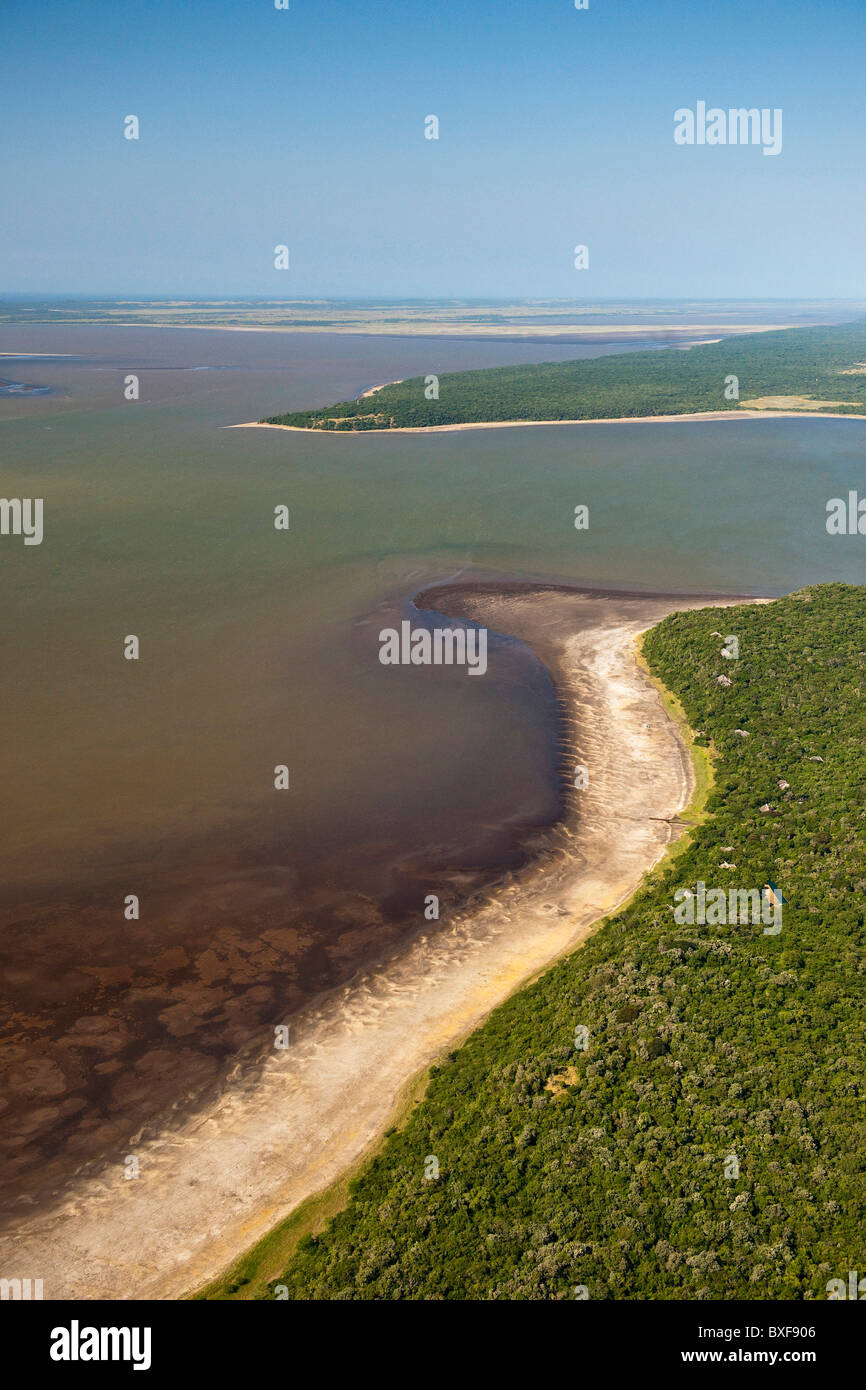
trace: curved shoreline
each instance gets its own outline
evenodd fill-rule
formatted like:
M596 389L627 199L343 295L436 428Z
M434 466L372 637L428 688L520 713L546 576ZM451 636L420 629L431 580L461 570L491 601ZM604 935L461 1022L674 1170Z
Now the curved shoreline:
M597 922L626 902L678 833L677 817L691 796L693 773L687 750L634 656L635 638L667 613L683 608L740 603L742 598L597 595L553 586L449 586L423 592L456 613L527 641L551 670L566 713L564 756L592 767L591 787L572 796L564 818L540 860L505 878L479 907L457 914L434 935L420 937L396 960L382 965L293 1021L290 1051L271 1058L256 1077L240 1077L206 1114L137 1148L142 1176L135 1182L90 1179L52 1211L32 1216L0 1242L1 1264L39 1271L48 1298L176 1298L214 1279L312 1194L323 1191L364 1155L393 1118L394 1105L407 1083L468 1034L507 996L583 940Z
M523 420L468 422L416 427L401 426L384 429L358 430L330 430L258 422L244 422L220 427L225 429L252 428L292 431L314 436L323 435L329 437L387 436L400 434L435 433L467 430L545 426L605 425L614 424L653 424L669 422L694 422L741 419L838 419L866 421L866 414L839 414L827 412L730 410L649 416L588 418L561 420Z

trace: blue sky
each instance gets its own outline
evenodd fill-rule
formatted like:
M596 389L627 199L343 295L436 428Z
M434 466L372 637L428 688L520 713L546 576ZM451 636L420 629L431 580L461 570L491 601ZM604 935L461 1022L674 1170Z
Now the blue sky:
M0 293L146 295L581 297L866 297L864 142L866 138L866 3L862 0L591 0L588 11L575 11L573 0L293 0L287 13L268 0L5 1L0 48ZM775 159L752 147L678 147L673 140L675 109L708 105L783 108L783 149ZM123 139L123 120L130 113L141 119L140 140ZM590 270L573 269L573 246L590 246ZM290 246L290 270L274 270L273 247ZM424 117L439 116L440 139L424 140Z

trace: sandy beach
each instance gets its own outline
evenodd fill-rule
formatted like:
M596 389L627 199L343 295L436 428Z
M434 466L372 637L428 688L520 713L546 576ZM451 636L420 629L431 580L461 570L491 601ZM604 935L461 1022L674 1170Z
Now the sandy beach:
M389 385L395 385L400 384L403 379L394 379L394 380L373 386L362 392L358 399L361 400L375 395Z
M627 900L678 833L677 816L693 794L690 756L634 655L637 636L673 610L743 602L733 598L591 594L549 586L479 585L428 591L421 601L454 616L465 616L528 642L554 675L563 711L563 773L579 762L591 769L588 789L570 792L568 809L541 858L497 884L482 903L417 936L407 949L292 1020L289 1048L252 1073L236 1075L211 1109L128 1150L139 1160L140 1177L127 1182L122 1165L85 1180L51 1210L36 1212L0 1237L0 1266L5 1274L43 1278L46 1298L173 1299L211 1280L307 1197L327 1187L368 1149L391 1121L397 1100L409 1081L468 1033L512 991L585 938L595 922Z
M695 422L703 421L757 419L851 419L866 420L866 414L840 414L825 412L757 410L737 410L634 417L610 417L595 419L563 420L528 420L472 422L420 427L399 427L377 430L329 430L254 422L245 422L223 427L232 429L253 428L294 431L308 435L347 436L374 435L378 437L401 434L436 433L483 429L549 426L587 426L617 424L653 424L688 421Z

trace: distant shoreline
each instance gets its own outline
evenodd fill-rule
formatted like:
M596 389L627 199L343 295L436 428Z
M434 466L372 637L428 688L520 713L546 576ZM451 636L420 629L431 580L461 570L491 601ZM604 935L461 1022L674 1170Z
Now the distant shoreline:
M561 425L600 425L634 423L644 424L674 422L694 422L739 419L838 419L866 421L866 414L848 414L814 411L733 410L632 417L606 417L594 419L485 421L414 427L404 426L366 430L333 430L255 422L244 422L221 427L226 429L245 428L256 428L288 431L333 437L430 433L482 429Z
M391 339L404 337L462 341L521 342L570 346L608 340L658 338L662 340L673 335L719 333L724 337L775 332L794 327L791 323L729 324L678 323L672 324L644 324L640 323L592 324L577 322L562 324L484 324L438 321L407 320L387 327L364 321L346 324L338 321L317 324L252 322L246 323L163 321L82 317L64 320L36 319L0 321L0 327L9 329L71 327L166 329L237 332L333 334ZM822 319L809 326L831 326L836 320ZM697 342L721 341L700 337Z

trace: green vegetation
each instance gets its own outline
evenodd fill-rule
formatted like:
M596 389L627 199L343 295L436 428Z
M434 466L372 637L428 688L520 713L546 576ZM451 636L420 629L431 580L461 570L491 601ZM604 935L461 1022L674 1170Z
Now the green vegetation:
M684 350L645 351L573 362L507 367L447 374L439 378L439 400L425 399L425 379L419 376L381 389L375 395L318 409L269 417L267 423L318 429L356 431L493 421L594 419L740 409L751 400L777 396L802 398L802 407L827 401L842 403L824 407L827 413L866 414L866 320L838 326L798 328L735 336ZM725 382L730 375L738 377L740 400L725 400Z
M631 902L576 951L506 1002L433 1075L426 1095L351 1187L349 1204L321 1234L304 1236L277 1283L295 1299L569 1299L582 1284L592 1299L824 1298L827 1280L862 1268L864 1201L864 937L866 736L866 588L830 584L766 605L676 613L646 636L643 650L653 672L676 695L701 744L713 748L714 785L681 853L660 865ZM759 887L769 878L783 889L786 901L781 934L767 937L759 926L677 926L673 919L674 891L703 879L709 887ZM722 660L718 627L739 636L740 660ZM575 1026L589 1028L588 1050L575 1050ZM438 1158L439 1179L425 1180L425 1160ZM740 1176L725 1177L727 1156L737 1155Z

